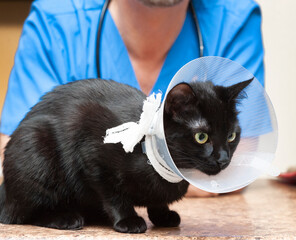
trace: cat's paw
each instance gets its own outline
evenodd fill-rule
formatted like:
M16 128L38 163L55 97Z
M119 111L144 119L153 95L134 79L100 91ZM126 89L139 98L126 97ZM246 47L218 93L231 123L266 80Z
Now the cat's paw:
M52 214L53 215L44 216L41 218L37 219L34 223L36 225L44 227L53 228L63 230L78 230L83 228L84 224L84 219L80 214L67 212L68 213L57 213L56 215Z
M161 214L157 214L149 212L149 218L154 225L160 227L175 227L179 226L181 220L179 215L177 212L173 211L167 211L163 212L159 213Z
M114 229L119 232L126 233L143 233L147 230L147 226L143 218L138 216L131 216L133 217L126 218L121 220L114 224Z

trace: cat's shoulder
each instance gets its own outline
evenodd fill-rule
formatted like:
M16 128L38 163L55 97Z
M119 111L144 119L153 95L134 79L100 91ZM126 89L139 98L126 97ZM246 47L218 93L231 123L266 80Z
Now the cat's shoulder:
M60 90L63 89L71 91L74 90L82 90L97 91L101 92L108 91L116 92L121 91L126 91L130 92L131 91L140 92L139 90L129 85L125 84L112 80L108 80L97 78L93 78L95 79L91 79L79 80L60 85L56 87L56 90Z
M124 99L129 99L132 101L142 101L146 97L144 93L137 89L131 86L113 80L95 79L87 79L83 80L79 80L71 82L61 85L57 86L50 92L49 92L42 97L43 100L49 100L56 99L53 101L63 101L63 99L68 100L74 99L78 101L80 99L97 100L112 101Z

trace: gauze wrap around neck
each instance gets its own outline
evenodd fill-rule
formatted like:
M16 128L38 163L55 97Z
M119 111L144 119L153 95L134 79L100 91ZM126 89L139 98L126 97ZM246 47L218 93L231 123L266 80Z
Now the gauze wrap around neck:
M151 164L155 170L161 176L168 181L174 183L179 182L183 179L175 173L166 163L164 159L156 152L158 151L153 151L153 147L155 147L151 139L151 134L153 134L153 129L152 127L155 116L160 107L162 94L160 93L157 94L153 93L144 101L143 106L142 114L141 114L139 122L128 122L113 128L106 130L106 135L104 139L104 143L117 143L121 142L126 153L133 152L135 145L145 136L145 141L147 141L146 148L146 153L149 160Z

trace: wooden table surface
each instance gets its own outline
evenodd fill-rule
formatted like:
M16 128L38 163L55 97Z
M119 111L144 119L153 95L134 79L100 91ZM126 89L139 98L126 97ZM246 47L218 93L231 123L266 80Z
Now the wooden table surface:
M32 226L8 225L0 224L0 239L166 239L251 239L270 239L274 240L279 239L296 239L296 186L287 185L273 180L262 180L256 181L240 194L228 194L217 197L211 198L185 199L173 205L172 209L177 210L181 216L182 220L180 227L174 228L155 228L148 219L145 209L137 209L138 213L145 218L149 228L145 234L123 234L113 231L111 227L94 226L75 231L63 231Z

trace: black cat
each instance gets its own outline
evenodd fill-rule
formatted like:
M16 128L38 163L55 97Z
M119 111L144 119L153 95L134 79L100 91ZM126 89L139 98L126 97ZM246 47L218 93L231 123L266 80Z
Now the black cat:
M43 96L40 102L34 106L11 136L5 151L4 172L4 181L0 188L0 222L8 224L29 224L60 229L80 229L86 224L93 224L98 222L111 223L116 231L135 233L146 232L146 222L134 211L134 206L146 206L150 220L157 226L173 227L179 225L180 217L176 212L170 211L167 205L182 198L187 191L188 183L184 180L178 183L170 183L158 175L151 165L147 164L147 156L142 153L141 144L137 144L133 153L125 153L121 144L103 144L106 130L126 122L139 120L145 95L132 87L111 81L95 79L72 82L58 87ZM208 174L216 174L227 166L239 141L240 133L235 105L241 92L251 80L228 87L215 86L209 82L188 84L184 83L177 85L170 91L165 105L164 120L165 132L169 148L177 166L185 168L196 168Z

